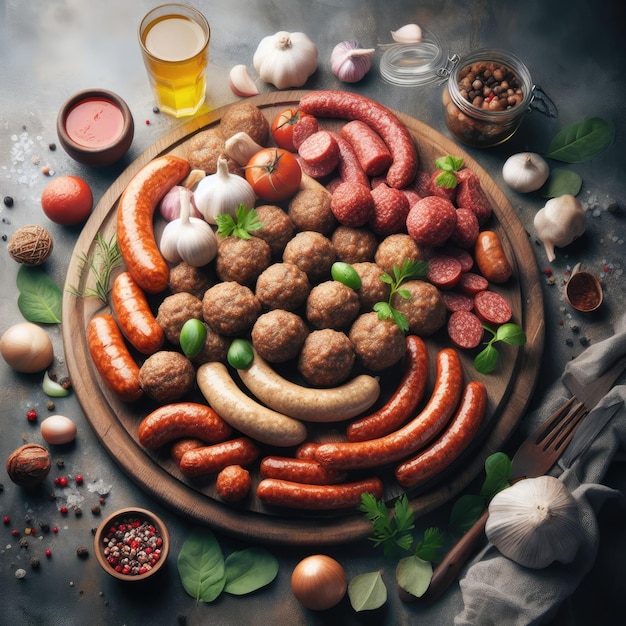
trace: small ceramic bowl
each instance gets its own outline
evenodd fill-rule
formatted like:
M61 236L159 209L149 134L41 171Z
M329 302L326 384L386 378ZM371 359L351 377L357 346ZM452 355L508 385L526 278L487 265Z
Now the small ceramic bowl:
M146 509L131 507L118 510L106 517L97 529L94 538L94 552L99 563L108 574L119 580L130 582L144 581L153 576L162 568L168 556L170 545L169 534L165 525L159 517ZM131 549L136 550L138 554L128 555Z
M599 281L595 276L587 272L578 270L575 269L566 285L565 290L566 299L571 306L577 310L583 312L591 312L597 310L603 302L603 291Z
M129 107L123 99L111 91L100 89L87 89L79 92L70 97L62 106L57 117L57 135L64 150L76 161L92 167L101 167L111 165L120 159L130 148L134 135L134 122Z

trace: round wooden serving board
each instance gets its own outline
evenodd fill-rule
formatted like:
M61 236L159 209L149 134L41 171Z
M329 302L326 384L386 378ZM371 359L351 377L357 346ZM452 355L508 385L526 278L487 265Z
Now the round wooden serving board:
M75 298L66 288L63 305L63 333L66 358L74 389L90 424L109 453L141 488L178 513L194 521L246 539L290 545L329 545L364 538L371 532L371 524L357 511L318 513L273 510L261 504L253 494L239 505L226 505L215 494L214 476L198 482L185 479L165 451L156 453L145 450L138 442L136 431L140 420L156 407L147 399L130 405L120 401L102 382L91 361L86 341L86 327L90 318L105 307L95 298ZM494 217L488 226L499 232L514 267L514 276L500 291L507 297L513 307L513 320L523 328L528 342L521 348L498 345L500 362L495 374L479 376L471 365L475 352L462 355L466 379L483 379L489 391L488 414L473 444L453 466L431 483L408 494L417 517L429 512L459 494L483 469L485 458L501 448L522 418L535 386L544 344L544 311L539 277L528 236L505 196L483 169L457 145L423 123L402 114L398 114L416 141L422 170L433 171L435 158L449 154L464 157L466 166L477 174L494 210ZM66 285L82 292L93 285L93 275L83 261L95 253L98 234L108 241L114 233L117 203L123 190L134 175L153 158L170 153L186 157L186 143L196 132L218 124L225 111L225 107L194 119L171 132L157 142L128 167L103 196L79 237L68 270ZM261 108L269 121L284 107L297 105L304 92L275 92L248 100ZM438 349L447 344L445 330L427 341L432 360L427 393L432 389L434 357ZM390 499L402 493L391 472L384 468L379 473L386 486L385 498ZM381 375L382 400L392 392L398 380L399 370ZM317 440L340 435L346 424L325 425L326 431L311 431ZM342 122L326 119L322 124L331 128Z

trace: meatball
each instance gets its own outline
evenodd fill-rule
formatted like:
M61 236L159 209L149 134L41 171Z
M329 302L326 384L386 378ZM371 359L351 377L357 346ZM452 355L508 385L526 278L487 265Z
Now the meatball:
M211 278L205 270L192 266L185 262L181 262L175 266L170 270L169 281L169 287L173 293L187 292L200 299L203 297L205 291L211 286L212 282Z
M271 264L271 253L269 245L261 239L254 237L247 239L236 237L228 237L219 241L216 262L216 271L219 278L224 282L235 281L243 285L253 287L258 277Z
M273 363L280 363L295 358L301 350L309 331L301 317L292 312L278 309L260 315L252 329L251 336L253 345L258 354L266 360Z
M205 323L207 334L204 344L199 353L191 359L194 363L199 364L210 362L226 362L228 350L232 341L228 338L219 334L212 329Z
M179 345L181 329L187 320L192 319L203 320L203 308L201 299L187 292L181 292L169 296L164 299L160 305L157 312L156 320L163 330L167 339L174 345Z
M329 387L338 385L345 381L350 374L355 361L355 354L353 345L344 332L329 329L313 330L305 341L298 360L298 369L302 376L312 385L322 387Z
M286 212L280 207L273 205L261 205L256 208L257 215L262 225L260 229L251 232L252 235L266 241L270 248L273 258L281 258L285 247L287 243L293 236L295 231L295 227L292 220Z
M228 465L219 472L216 478L216 488L218 496L223 500L227 502L236 502L246 498L251 489L252 481L249 471L239 465Z
M337 221L330 208L332 195L324 188L319 186L312 188L306 188L299 190L289 203L288 213L296 228L301 231L314 231L329 236L337 225Z
M310 291L311 287L306 273L292 263L276 263L269 266L259 277L257 281L255 293L261 304L266 309L282 309L290 311L294 311L304 304Z
M203 316L208 325L217 333L228 337L242 335L248 332L261 312L261 305L251 289L234 281L228 281L215 285L205 292L202 302Z
M395 293L392 300L392 306L406 317L409 325L409 331L413 334L424 336L431 335L445 324L447 313L444 301L438 289L433 285L427 282L418 280L410 280L402 284L402 289L410 292L410 299L406 299Z
M334 249L330 240L320 233L312 231L305 231L297 233L295 237L289 241L285 248L283 255L283 262L293 263L306 273L310 281L316 281L328 277L330 269L336 258Z
M357 294L353 289L338 281L330 280L313 287L307 300L306 309L306 316L311 325L317 329L328 328L339 330L345 329L352 323L359 313L360 309L360 302Z
M375 262L386 272L391 273L394 266L401 268L404 261L408 259L416 261L425 259L424 252L420 247L409 235L402 233L397 233L388 236L380 242L375 254Z
M372 262L354 263L352 266L361 279L362 285L356 292L360 302L361 308L361 312L370 312L377 302L387 302L390 294L390 286L381 280L382 270L378 265Z
M203 131L195 135L190 139L188 150L187 159L193 169L200 170L212 174L217 171L217 164L218 158L224 154L226 137L219 127L215 127ZM231 173L243 174L243 170L240 165L230 158L227 158L228 168Z
M365 367L373 371L380 371L389 367L401 360L406 350L406 340L404 334L397 324L390 319L379 319L377 313L371 312L360 315L354 323L351 328L348 336L354 347L357 360Z
M351 264L362 262L373 262L378 243L377 239L371 230L364 228L356 228L340 225L333 233L331 241L335 249L338 260Z
M265 146L269 137L269 123L260 109L254 105L247 102L239 102L229 107L222 117L219 128L227 140L238 132L245 132L258 144Z
M189 359L180 353L171 351L159 351L147 358L142 365L139 372L139 383L144 392L153 399L161 403L168 403L178 400L193 389L196 375L195 368Z

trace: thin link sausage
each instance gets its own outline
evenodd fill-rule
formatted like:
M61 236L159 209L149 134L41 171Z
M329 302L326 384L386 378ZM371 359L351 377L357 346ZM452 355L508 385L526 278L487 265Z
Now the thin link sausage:
M260 473L263 478L276 478L300 483L321 485L342 482L346 481L347 475L345 472L339 472L325 468L316 461L312 459L295 458L270 455L263 458L260 464Z
M370 415L356 420L349 424L346 430L346 434L349 441L364 441L384 436L394 431L413 415L425 394L428 370L428 350L423 340L414 334L406 337L407 351L407 359L403 376L397 389L385 405Z
M407 424L391 434L376 439L359 442L346 442L321 444L317 449L315 458L325 467L347 470L377 467L398 461L418 451L435 438L447 423L457 407L463 387L463 374L460 358L455 350L447 348L440 351L437 356L437 373L433 393L424 409Z
M475 436L484 417L487 405L487 391L485 385L478 381L471 381L465 388L458 411L445 431L432 445L414 457L400 464L395 471L396 478L400 485L406 488L418 485L438 474L454 462L467 447Z
M229 465L248 465L256 460L259 455L259 449L254 441L245 436L187 451L182 455L179 465L179 469L185 476L196 477L219 472Z
M152 160L135 174L121 195L117 211L117 237L121 254L128 270L142 289L149 293L157 293L167 288L169 276L169 267L159 251L155 238L153 226L153 214L158 203L168 190L187 176L191 167L186 160L170 155L166 155Z

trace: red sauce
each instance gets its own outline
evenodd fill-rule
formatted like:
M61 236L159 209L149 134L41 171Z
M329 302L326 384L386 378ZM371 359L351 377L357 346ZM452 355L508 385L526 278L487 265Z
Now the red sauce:
M121 135L124 123L122 112L114 103L104 99L92 98L80 102L71 109L66 119L65 126L68 136L76 143L84 147L95 149L106 147L114 143Z

